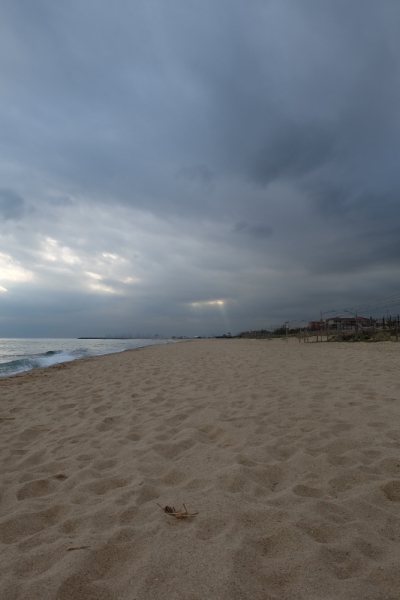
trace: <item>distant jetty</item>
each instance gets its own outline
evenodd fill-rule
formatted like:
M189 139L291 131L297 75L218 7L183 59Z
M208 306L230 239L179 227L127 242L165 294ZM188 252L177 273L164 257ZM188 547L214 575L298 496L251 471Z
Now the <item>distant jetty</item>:
M113 336L109 335L96 337L92 336L84 336L76 338L79 340L127 340L150 339L168 339L158 334L138 334L134 335L128 334L130 335L115 335Z

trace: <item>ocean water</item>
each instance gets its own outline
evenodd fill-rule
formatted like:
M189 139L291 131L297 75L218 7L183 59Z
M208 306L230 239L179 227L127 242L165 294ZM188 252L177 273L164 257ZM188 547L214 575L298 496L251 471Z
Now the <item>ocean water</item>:
M47 367L58 363L75 360L80 358L115 353L129 349L143 347L149 345L171 343L171 340L135 339L86 339L69 339L31 338L27 339L13 338L0 339L0 377L7 376L40 367Z

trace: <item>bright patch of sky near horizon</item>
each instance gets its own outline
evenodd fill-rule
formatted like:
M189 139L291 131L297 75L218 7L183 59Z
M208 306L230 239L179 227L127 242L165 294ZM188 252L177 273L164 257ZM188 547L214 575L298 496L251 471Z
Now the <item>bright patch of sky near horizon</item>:
M103 335L110 331L155 331L167 335L205 335L267 327L286 320L315 318L322 311L358 304L399 291L399 266L400 40L398 33L400 6L397 1L296 0L172 2L68 0L62 4L44 0L3 1L0 12L0 336L58 336Z

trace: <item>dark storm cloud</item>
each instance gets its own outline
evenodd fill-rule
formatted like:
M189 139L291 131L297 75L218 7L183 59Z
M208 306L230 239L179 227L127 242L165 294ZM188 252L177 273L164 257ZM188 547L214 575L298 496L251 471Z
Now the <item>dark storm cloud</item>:
M0 25L1 128L0 153L0 216L4 226L2 300L12 307L12 295L25 286L34 289L39 306L41 292L68 315L73 304L86 315L92 298L100 298L97 315L107 314L117 329L116 312L140 320L146 313L173 327L184 321L189 329L203 317L212 330L218 320L232 315L239 329L262 323L265 314L301 311L327 300L357 302L356 293L383 296L397 276L400 234L396 225L400 217L400 62L400 4L393 0L332 0L210 1L191 3L175 0L167 3L94 0L64 2L8 0L2 3ZM52 288L68 289L68 302L63 303L63 293L51 294Z
M206 178L225 169L239 171L262 185L281 178L298 178L327 164L346 162L356 150L358 157L368 139L375 141L392 121L397 96L395 50L398 45L376 3L367 3L368 9L363 11L364 30L372 30L370 38L356 29L354 4L305 2L299 7L292 2L256 4L250 9L235 1L228 9L224 2L189 7L181 2L173 2L169 11L121 2L122 15L109 9L108 3L70 3L56 9L47 2L37 2L34 8L15 2L9 10L23 50L33 49L33 58L23 65L33 93L23 107L31 134L33 119L39 135L34 142L44 147L37 157L69 179L72 175L93 191L99 184L137 206L143 201L132 189L150 192L152 207L167 203L171 211L179 209L180 201L172 191L171 170L159 167L170 161L178 163L182 176ZM149 175L158 164L157 182L164 187L162 200Z
M68 196L59 196L61 197L52 198L50 202L53 206L62 207L74 206L74 201Z
M193 165L189 167L183 167L177 172L178 177L191 181L195 182L199 182L207 186L213 182L215 175L213 171L205 164L200 164L196 165Z
M22 218L24 213L25 207L25 202L23 198L13 191L9 189L0 189L0 215L4 221L11 220L18 220Z
M273 233L273 228L267 225L260 224L252 225L249 224L245 221L241 221L236 224L234 230L237 233L243 233L248 234L257 238L269 238Z
M266 142L267 146L255 155L253 164L249 167L249 174L252 179L264 185L277 179L301 177L324 165L334 158L334 151L335 137L333 131L327 131L321 126L317 128L313 122L302 124L288 124L271 139Z

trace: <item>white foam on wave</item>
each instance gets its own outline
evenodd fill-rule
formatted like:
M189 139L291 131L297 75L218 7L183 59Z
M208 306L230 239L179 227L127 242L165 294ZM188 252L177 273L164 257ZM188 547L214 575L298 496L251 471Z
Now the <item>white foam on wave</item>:
M0 340L0 377L8 376L37 368L49 367L55 364L72 361L85 357L116 353L132 348L137 348L149 345L171 343L171 340L123 340L119 341L113 340L86 340L84 347L81 341L71 339L65 340L56 340L52 343L48 339L37 339L29 340ZM65 344L64 348L60 347Z
M50 366L54 364L59 364L59 363L72 361L79 357L76 356L67 351L62 351L56 353L38 358L35 361L38 367L46 367Z

